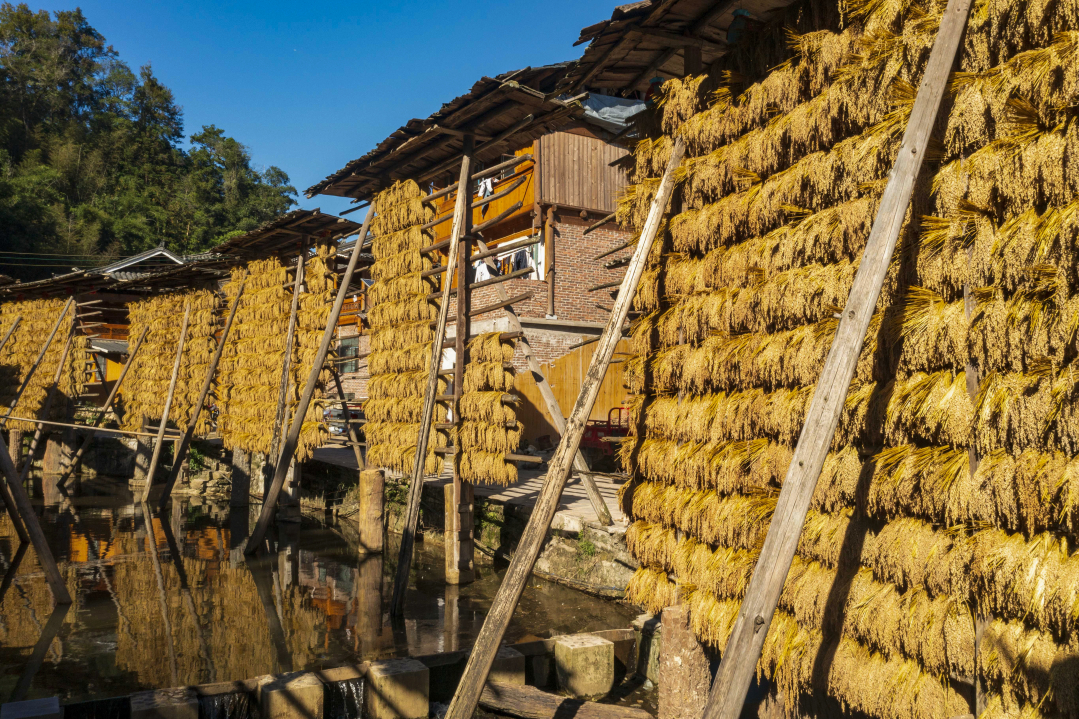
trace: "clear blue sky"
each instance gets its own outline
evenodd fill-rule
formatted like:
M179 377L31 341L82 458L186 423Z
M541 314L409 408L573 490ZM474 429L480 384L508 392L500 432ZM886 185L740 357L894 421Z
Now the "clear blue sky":
M249 147L258 166L277 165L286 171L300 194L300 206L334 213L348 206L348 200L327 197L304 198L301 191L365 152L409 119L429 115L484 75L578 58L585 46L572 47L581 28L609 17L615 5L627 0L543 0L539 2L316 2L172 0L148 2L138 0L78 2L88 20L134 69L149 62L183 108L188 137L205 124L214 124ZM28 2L32 9L71 9L77 2Z

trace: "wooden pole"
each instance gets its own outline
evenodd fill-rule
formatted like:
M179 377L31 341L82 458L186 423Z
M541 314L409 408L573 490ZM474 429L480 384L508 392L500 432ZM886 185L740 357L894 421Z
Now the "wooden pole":
M8 488L28 533L53 594L55 601L60 604L70 604L72 600L57 566L30 500L27 495L8 451L7 444L0 432L0 470L3 474Z
M61 354L59 362L39 415L45 418L49 416L63 373L66 363L75 335L75 327L73 323ZM32 467L37 448L44 433L45 423L37 422L26 460L23 466L20 476L20 482L25 481Z
M450 512L446 513L447 531L445 538L446 560L445 572L447 584L458 585L475 581L473 535L474 529L474 493L472 485L460 477L459 462L455 457L451 493ZM456 301L455 344L455 359L453 373L453 421L456 426L460 427L460 404L463 393L464 376L467 360L467 340L470 333L469 312L470 308L469 275L471 244L469 240L472 213L466 210L461 226L456 271L458 292ZM451 275L447 269L447 278Z
M350 421L350 415L342 383L336 365L331 363L329 366L338 394L341 399L341 403L349 439L352 445L358 470L363 471L365 467L364 458L358 445L360 444L358 435Z
M6 482L0 482L0 496L11 519L21 544L25 544L31 541L30 537L20 518L20 513L14 497Z
M559 403L537 360L532 352L520 321L512 307L508 306L505 309L512 329L520 333L520 345L534 380L540 392L556 430L561 437L565 435L566 427L565 418ZM574 455L573 464L579 475L587 495L600 523L606 526L613 526L613 519L600 492L589 467L579 448ZM507 291L501 284L495 287L500 299L507 300ZM495 262L488 258L486 262L490 271L498 272ZM481 240L476 240L477 245L486 252L486 244Z
M774 612L791 565L819 476L841 415L856 365L900 233L965 26L971 0L949 0L901 145L828 356L819 379L756 566L729 639L704 712L704 719L735 719L740 715Z
M199 396L192 410L188 425L180 442L175 446L172 467L165 484L158 505L158 509L163 509L169 498L181 471L181 467L189 448L198 423L198 419L208 395L240 302L244 288L245 279L241 279L237 294L207 371L204 380Z
M408 582L416 531L418 523L424 476L424 468L437 391L437 384L448 317L451 291L451 275L448 269L444 276L439 314L430 355L428 384L426 389L423 411L417 435L417 444L407 506L390 610L391 617L403 617L404 597ZM460 250L460 240L466 221L465 214L471 214L470 204L471 192L464 189L469 187L469 180L474 138L465 136L458 186L462 188L457 195L450 236L450 242L446 267L451 268L456 267Z
M5 334L3 338L0 342L0 351L5 346L17 327L21 321L21 315L17 315L11 326Z
M156 440L151 459L145 478L145 486L141 502L146 505L153 485L156 468L164 443L164 436L174 395L187 333L190 315L190 301L186 301L185 306L185 313L178 341L178 345L168 391L162 415L157 432Z
M316 388L318 376L324 365L348 291L355 270L361 253L357 250L352 252L324 331L320 346L314 359L300 399L295 411L289 433L281 453L271 485L265 496L255 528L244 549L246 554L253 554L263 542L291 461L295 453L304 418ZM373 212L367 212L358 237L366 237Z
M684 150L683 140L679 138L672 149L671 155L610 317L607 323L598 349L593 355L588 372L562 438L550 462L547 475L526 527L470 655L457 690L446 715L446 719L470 719L473 715L485 682L507 627L541 550L555 514L586 424L597 397L608 366L621 336L621 327L627 315L674 187L674 173L680 163Z
M544 250L546 266L547 296L547 317L552 318L556 316L555 299L555 285L556 275L554 225L554 216L557 206L552 206L547 210L544 228L545 245Z
M270 457L275 459L279 452L280 440L285 420L285 412L290 382L290 373L296 326L299 298L304 277L307 248L305 244L297 258L296 279L293 285L293 297L291 302L289 322L285 340L284 353L279 389L279 394L273 429Z
M69 298L53 327L41 350L16 393L15 397L10 404L7 411L4 416L0 417L0 429L4 426L8 418L13 412L48 350L68 310L73 304L74 298Z
M132 366L136 356L148 332L149 327L145 327L136 343L129 353L128 359L107 398L100 413L89 427L95 428L100 424L110 409L129 370ZM91 431L83 440L72 459L58 481L57 485L63 485L68 477L74 472L95 436Z

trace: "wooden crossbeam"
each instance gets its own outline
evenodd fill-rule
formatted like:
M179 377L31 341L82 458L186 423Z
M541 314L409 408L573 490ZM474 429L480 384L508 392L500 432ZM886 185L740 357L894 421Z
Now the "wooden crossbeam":
M547 536L586 426L611 359L622 334L622 328L644 269L666 207L674 188L674 174L682 159L684 142L677 138L631 262L599 345L593 356L579 395L555 453L548 465L548 471L529 520L476 641L446 715L447 719L470 719L474 712L501 641Z
M821 373L760 554L711 689L703 719L736 719L741 713L780 596L792 562L818 480L834 436L872 316L893 255L966 23L971 0L949 0L893 167L830 350Z

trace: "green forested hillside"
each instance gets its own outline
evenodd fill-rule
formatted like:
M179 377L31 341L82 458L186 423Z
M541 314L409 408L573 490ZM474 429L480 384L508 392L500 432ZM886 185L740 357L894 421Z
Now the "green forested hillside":
M79 10L60 12L32 11L26 4L0 4L0 272L24 280L41 278L76 267L89 267L162 244L175 251L189 253L207 249L233 233L248 230L291 208L295 192L286 173L276 167L254 169L247 148L212 124L191 135L189 148L185 149L182 110L172 92L155 78L149 65L133 72Z

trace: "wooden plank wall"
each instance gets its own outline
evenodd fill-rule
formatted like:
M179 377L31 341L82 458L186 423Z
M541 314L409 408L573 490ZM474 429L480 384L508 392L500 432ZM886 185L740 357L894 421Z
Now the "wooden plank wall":
M572 132L555 132L539 138L540 188L540 202L546 205L554 204L609 213L615 210L617 196L628 184L623 169L610 165L630 153L624 148L612 145L598 138Z
M552 362L540 363L541 371L548 380L563 412L568 414L576 403L583 378L586 374L598 343L593 343L576 349ZM518 419L523 425L523 440L532 441L543 435L549 435L553 443L557 443L558 435L551 422L549 414L530 371L519 372L516 378L516 390L523 400L516 408ZM590 416L592 420L607 420L609 409L625 406L628 393L623 386L623 362L629 349L629 341L623 340L617 347L613 362L609 367L602 383L599 395Z

